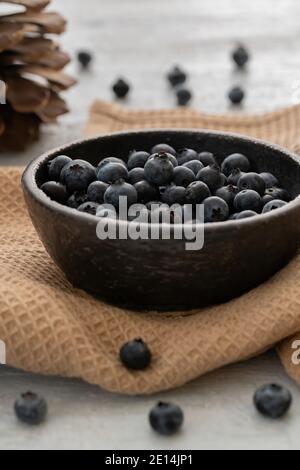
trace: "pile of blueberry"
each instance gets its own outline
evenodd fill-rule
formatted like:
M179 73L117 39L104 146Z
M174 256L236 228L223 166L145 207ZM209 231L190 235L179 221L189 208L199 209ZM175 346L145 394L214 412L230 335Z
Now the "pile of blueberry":
M219 222L247 218L281 208L291 200L289 193L281 187L276 177L269 172L257 173L252 171L250 161L245 155L237 153L229 155L218 165L216 157L211 153L206 151L198 153L195 149L185 148L177 151L165 142L154 146L150 151L132 151L127 158L127 163L117 157L109 157L100 161L97 167L92 166L89 162L60 155L48 163L48 181L40 187L51 199L80 211L100 217L113 216L111 206L115 208L116 213L119 208L119 200L121 196L127 198L128 209L132 204L141 203L146 219L150 221L155 210L158 221L171 219L171 223L194 223L197 219L197 205L204 204L204 222ZM181 207L181 216L174 212L174 204Z

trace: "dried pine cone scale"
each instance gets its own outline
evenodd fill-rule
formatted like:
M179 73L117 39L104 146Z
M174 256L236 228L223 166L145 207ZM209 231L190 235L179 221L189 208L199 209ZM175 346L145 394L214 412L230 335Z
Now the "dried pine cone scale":
M59 50L54 50L43 53L45 54L36 55L36 59L33 59L25 54L21 53L15 53L15 49L12 47L11 49L7 50L0 55L0 63L7 65L20 65L25 64L34 65L38 65L54 69L55 70L59 70L63 68L68 64L70 60L69 55Z
M7 99L13 107L15 111L22 113L34 112L36 113L42 110L47 104L50 98L50 90L45 87L38 84L30 80L25 79L21 77L16 76L14 77L9 77L6 82L7 84Z
M60 34L65 31L66 21L62 16L57 13L53 12L33 11L31 10L24 13L13 14L11 15L6 15L6 21L9 22L24 24L33 24L41 28L43 33L54 34Z
M29 62L34 62L38 59L43 55L58 49L58 44L51 40L51 39L40 36L41 37L25 37L11 48L14 52L22 57L24 61Z
M4 51L7 49L12 47L22 40L26 33L38 32L38 27L33 25L23 24L19 24L10 22L2 21L0 16L0 52Z
M65 102L58 94L53 91L51 91L50 99L48 101L47 105L40 110L37 114L41 120L45 123L51 123L56 121L57 117L64 114L68 112L68 107L67 107Z
M29 66L22 67L22 72L28 73L45 78L55 89L60 90L66 90L72 86L77 82L73 78L59 70L54 70L50 68L35 66Z
M56 41L52 39L51 34L60 34L65 30L66 20L57 13L43 10L52 0L0 0L0 12L2 3L9 3L23 7L24 12L5 15L0 15L0 79L6 83L6 105L0 105L0 151L7 150L18 150L23 148L38 137L41 122L49 123L55 122L58 117L68 111L66 104L59 94L62 90L66 90L74 84L75 80L61 71L69 61L69 55L62 51Z

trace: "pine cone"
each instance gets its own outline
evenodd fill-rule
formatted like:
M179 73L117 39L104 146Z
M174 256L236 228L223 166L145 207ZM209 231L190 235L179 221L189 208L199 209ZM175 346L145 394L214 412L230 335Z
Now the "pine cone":
M51 0L0 0L0 79L5 83L6 93L6 104L0 104L0 151L9 150L22 150L31 142L38 138L41 123L51 123L56 121L57 117L69 111L64 100L59 96L60 92L72 86L76 81L61 71L70 60L68 54L64 53L49 35L62 33L65 28L65 19L57 13L44 11ZM4 2L24 7L24 11L20 13L6 14L1 14L1 6ZM0 93L4 90L0 89Z

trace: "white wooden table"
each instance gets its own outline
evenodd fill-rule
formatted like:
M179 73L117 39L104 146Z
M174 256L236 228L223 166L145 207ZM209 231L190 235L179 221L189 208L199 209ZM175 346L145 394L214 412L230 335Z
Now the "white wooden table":
M190 85L195 94L193 105L199 109L214 112L222 112L228 109L225 93L232 84L239 83L246 87L248 94L244 111L268 110L295 102L300 96L300 32L299 25L300 5L297 0L204 0L172 0L166 3L159 0L63 0L54 0L53 5L69 18L69 31L62 39L66 49L74 55L78 49L86 48L93 51L96 58L90 73L79 73L76 61L68 69L79 78L79 84L67 94L72 113L62 119L60 125L46 128L40 141L23 153L1 156L0 164L22 165L45 150L81 137L90 104L97 97L111 100L110 83L119 75L125 76L134 85L128 105L134 107L174 107L174 98L165 81L164 74L174 63L182 64L190 74ZM0 449L92 449L213 449L217 448L236 449L248 448L287 449L299 449L300 417L300 389L288 379L274 352L269 352L261 357L214 372L180 389L152 397L131 398L110 394L80 381L36 376L0 366ZM290 387L294 395L294 404L290 415L280 422L269 422L257 416L252 405L252 396L257 385L276 380ZM173 438L163 439L154 435L147 424L148 409L160 398L173 400L182 406L185 412L186 423L181 433ZM28 389L37 390L48 399L50 412L48 422L37 429L28 429L15 421L12 405L17 394ZM228 55L236 40L244 41L254 56L247 74L234 73Z

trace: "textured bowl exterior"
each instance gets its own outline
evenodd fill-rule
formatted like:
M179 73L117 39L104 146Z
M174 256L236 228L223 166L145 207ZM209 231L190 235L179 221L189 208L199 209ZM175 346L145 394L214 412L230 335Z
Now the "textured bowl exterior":
M194 130L151 130L114 134L79 142L54 150L34 160L25 170L22 180L25 198L32 221L47 251L72 284L116 304L137 309L175 310L196 308L228 300L245 292L266 280L289 261L299 248L300 197L296 198L284 208L252 218L205 225L204 247L198 251L189 251L185 249L186 240L130 240L100 240L96 235L97 218L66 207L50 200L39 188L47 176L46 169L47 161L60 154L85 159L96 165L103 157L116 156L125 159L131 149L149 149L157 143L168 142L176 148L190 147L214 152L220 160L230 153L241 152L247 155L256 171L272 171L295 198L300 192L300 166L298 157L287 151L263 142L233 134Z

